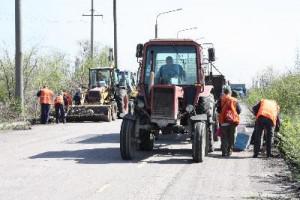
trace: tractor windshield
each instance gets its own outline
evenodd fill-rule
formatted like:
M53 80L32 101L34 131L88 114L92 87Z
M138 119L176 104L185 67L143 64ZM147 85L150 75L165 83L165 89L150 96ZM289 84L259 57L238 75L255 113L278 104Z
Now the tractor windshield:
M90 69L90 84L89 84L91 88L100 87L109 86L111 83L110 74L110 70L98 69Z
M147 55L145 73L145 84L149 84L150 78L151 67L153 67L154 73L155 73L154 84L164 84L187 85L194 85L197 81L197 71L196 52L196 48L193 46L179 46L172 45L168 46L152 46L147 49Z

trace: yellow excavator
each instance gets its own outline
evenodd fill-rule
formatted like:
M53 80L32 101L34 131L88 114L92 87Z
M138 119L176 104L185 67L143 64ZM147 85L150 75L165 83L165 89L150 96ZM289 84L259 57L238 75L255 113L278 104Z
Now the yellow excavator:
M115 68L111 67L101 67L96 68L89 68L89 85L87 90L82 94L79 102L71 106L67 114L66 119L68 122L73 121L107 121L109 122L117 118L118 108L117 104L115 100L116 96L116 86L118 81L118 77Z

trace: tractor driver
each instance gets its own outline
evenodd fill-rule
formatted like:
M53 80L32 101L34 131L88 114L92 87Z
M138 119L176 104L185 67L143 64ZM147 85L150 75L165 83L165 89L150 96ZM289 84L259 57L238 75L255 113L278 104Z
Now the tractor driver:
M100 71L98 73L98 79L97 86L100 87L104 85L105 87L107 83L106 82L107 77Z
M181 84L184 80L185 82L185 73L181 65L173 63L173 59L171 56L167 56L169 57L166 57L166 64L161 66L158 73L158 82L161 84Z

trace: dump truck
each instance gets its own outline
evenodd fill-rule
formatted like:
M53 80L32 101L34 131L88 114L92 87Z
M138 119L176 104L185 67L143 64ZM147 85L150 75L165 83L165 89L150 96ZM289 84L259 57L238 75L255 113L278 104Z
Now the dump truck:
M89 68L89 82L88 89L83 92L81 105L73 105L70 107L66 117L67 121L99 121L103 120L108 122L116 119L118 110L116 100L116 92L115 94L116 87L116 83L118 80L117 74L115 68L109 67L101 67L96 68Z
M155 135L167 132L171 134L176 133L189 134L192 145L191 155L194 162L203 162L209 151L209 126L214 122L212 116L214 111L212 106L206 107L201 98L208 98L210 102L214 102L212 92L214 86L205 84L204 64L203 55L203 47L198 43L192 40L186 39L155 39L143 44L138 44L136 54L139 64L139 78L137 86L138 93L135 99L133 111L124 116L121 127L120 134L120 152L122 159L127 160L134 159L136 150L142 150L149 151L153 150ZM208 60L210 62L215 61L214 52L211 48ZM209 113L204 110L209 108Z

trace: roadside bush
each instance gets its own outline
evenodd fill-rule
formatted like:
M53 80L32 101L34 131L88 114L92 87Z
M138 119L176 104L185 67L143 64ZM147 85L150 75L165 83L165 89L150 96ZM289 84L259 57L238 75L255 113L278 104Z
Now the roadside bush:
M285 117L282 124L281 131L282 136L281 141L281 146L280 146L286 158L290 160L295 164L300 167L300 119L298 118Z

